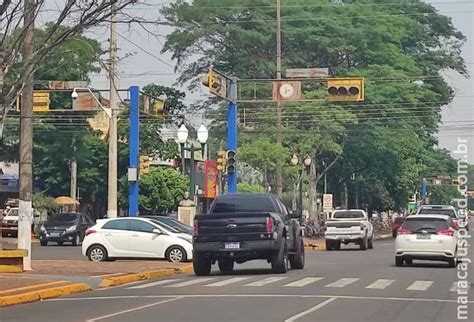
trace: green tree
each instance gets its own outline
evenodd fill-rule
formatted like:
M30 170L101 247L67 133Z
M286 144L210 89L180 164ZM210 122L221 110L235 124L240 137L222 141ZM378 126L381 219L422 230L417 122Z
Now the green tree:
M454 28L450 19L439 14L433 6L417 0L387 5L386 0L345 1L344 6L329 3L325 0L316 0L309 3L298 0L288 0L282 8L282 44L284 68L329 67L330 76L365 76L365 103L353 104L312 103L296 104L285 104L283 109L284 145L291 152L311 155L314 161L311 170L309 187L313 213L317 189L321 184L321 174L328 172L330 192L337 193L339 203L366 204L371 208L401 207L420 182L423 175L433 164L432 155L437 153L434 148L440 109L453 98L453 92L442 76L443 71L450 69L466 75L466 67L459 51L466 38ZM275 8L273 0L256 0L250 5L245 0L199 1L190 2L178 0L162 9L167 23L175 29L167 38L163 51L171 52L176 60L181 84L191 81L191 86L198 86L198 75L205 72L211 64L223 72L243 78L275 78ZM241 104L239 109L248 109L238 137L242 147L261 138L274 137L274 106L256 106ZM226 112L221 109L207 114L213 121L212 134L222 139ZM303 87L304 98L318 98L324 90L315 83ZM255 92L241 85L243 95ZM357 189L377 195L361 194L357 197ZM355 175L358 179L359 186L349 180Z
M238 183L237 188L238 192L256 193L257 192L264 192L264 187L260 185L254 184L242 183Z
M140 184L139 209L141 213L159 214L175 210L179 203L183 198L185 193L189 187L188 179L177 171L169 168L151 168L149 173L141 177ZM128 184L126 177L123 177L121 181L122 187L120 197L120 203L122 207L128 207L128 190L123 188Z

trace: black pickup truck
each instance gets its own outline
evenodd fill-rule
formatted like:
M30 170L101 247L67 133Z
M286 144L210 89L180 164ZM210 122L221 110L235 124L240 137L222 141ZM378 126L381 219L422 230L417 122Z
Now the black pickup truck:
M286 273L288 268L288 260L292 269L303 269L305 264L304 243L298 219L290 213L279 198L271 194L257 193L246 194L240 193L219 196L214 202L208 214L197 215L194 220L193 253L193 264L195 274L201 276L210 274L211 266L217 262L221 272L232 272L235 263L243 263L250 260L263 259L270 263L274 273Z

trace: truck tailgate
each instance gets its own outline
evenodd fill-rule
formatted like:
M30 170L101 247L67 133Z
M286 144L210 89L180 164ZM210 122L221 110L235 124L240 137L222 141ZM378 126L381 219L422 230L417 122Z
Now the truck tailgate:
M327 229L326 233L330 234L332 233L336 233L340 234L349 233L360 232L361 228L360 227L360 221L328 221L326 224Z
M223 241L259 240L263 237L261 235L267 233L266 228L267 218L272 218L270 213L231 213L219 214L214 214L198 215L194 218L197 220L197 230L198 234L194 238L194 242Z

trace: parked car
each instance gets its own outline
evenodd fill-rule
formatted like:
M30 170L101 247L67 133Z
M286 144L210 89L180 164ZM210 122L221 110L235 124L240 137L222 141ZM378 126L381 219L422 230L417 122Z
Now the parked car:
M218 262L219 269L224 272L232 271L235 263L243 263L250 260L263 259L270 263L274 273L286 273L288 260L293 269L304 269L305 260L303 234L298 219L289 212L281 200L276 195L260 193L238 193L218 196L213 203L209 213L195 216L193 227L194 231L193 241L194 253L193 267L196 275L209 275L212 265Z
M354 209L349 210L335 210L331 218L326 223L325 241L327 250L339 250L341 246L341 243L347 244L352 243L359 244L361 250L372 249L373 247L374 231L373 226L369 220L367 214L364 210Z
M69 242L74 246L80 245L85 235L86 230L94 224L88 215L80 213L59 213L50 217L40 228L39 238L41 246L47 246L49 242L55 242L59 245L63 245L64 242Z
M145 215L139 217L144 218L148 218L153 219L161 223L171 227L183 233L189 234L192 235L193 233L193 228L181 222L174 218L166 216L156 215Z
M172 262L181 262L192 260L193 256L192 251L192 236L178 232L173 232L167 229L154 220L146 218L115 218L113 219L99 219L95 225L86 231L86 236L82 245L82 254L88 257L90 261L108 261L120 258L164 258Z
M457 262L457 240L458 236L457 227L451 217L447 215L426 215L421 214L407 217L398 231L395 243L395 262L396 266L402 266L404 262L411 265L413 260L424 260L447 261L450 267L455 267Z
M392 226L392 235L394 239L397 235L397 232L399 228L400 228L403 223L405 219L405 217L396 217L393 219Z
M12 208L8 208L0 212L1 216L0 217L0 223L2 230L2 237L18 237L18 226L19 208L17 207ZM33 213L33 222L31 226L32 233L34 230L34 225L39 222L39 213L34 209L32 209Z

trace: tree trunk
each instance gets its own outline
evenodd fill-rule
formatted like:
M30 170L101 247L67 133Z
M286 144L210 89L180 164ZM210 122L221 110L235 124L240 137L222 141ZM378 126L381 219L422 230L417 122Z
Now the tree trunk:
M348 208L348 191L347 184L345 181L343 184L343 191L342 206L345 210L346 209Z
M308 195L309 193L309 218L316 218L317 214L317 189L318 177L316 171L316 166L315 162L313 162L310 167L309 180Z

